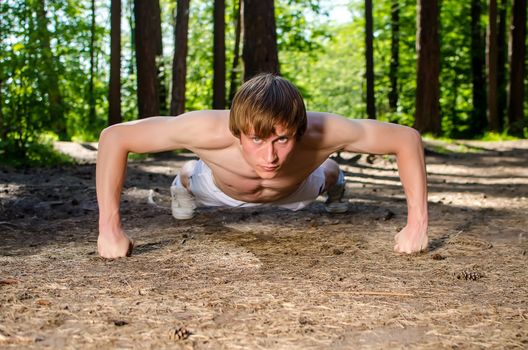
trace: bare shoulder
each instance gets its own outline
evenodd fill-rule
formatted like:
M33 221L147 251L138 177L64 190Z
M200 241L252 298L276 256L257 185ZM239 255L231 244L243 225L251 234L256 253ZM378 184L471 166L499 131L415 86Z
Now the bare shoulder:
M410 127L368 119L351 119L330 113L310 112L308 114L309 125L307 133L312 139L313 144L318 144L322 148L335 151L342 150L346 150L351 152L383 154L394 153L400 148L410 143L415 144L420 138L419 133Z
M229 130L229 110L202 110L189 112L176 117L171 117L170 126L171 137L186 148L191 150L202 149L211 149L228 147L236 140Z
M340 150L360 137L363 126L361 120L351 119L335 114L323 112L307 112L308 118L308 125L306 133L307 139L312 143L317 143L318 147L331 149L333 151Z

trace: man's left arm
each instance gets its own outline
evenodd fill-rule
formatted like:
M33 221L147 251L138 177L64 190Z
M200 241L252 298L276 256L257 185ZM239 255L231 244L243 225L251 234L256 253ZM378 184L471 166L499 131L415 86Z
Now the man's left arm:
M343 149L348 151L355 152L377 154L392 154L396 156L400 178L406 195L408 211L407 224L395 237L394 251L402 253L411 253L418 252L426 248L428 243L427 229L428 225L427 182L423 146L420 134L414 129L400 125L369 120L346 120L346 126L341 123L345 122L341 120L335 124L341 124L337 133L342 135L337 139L346 140Z

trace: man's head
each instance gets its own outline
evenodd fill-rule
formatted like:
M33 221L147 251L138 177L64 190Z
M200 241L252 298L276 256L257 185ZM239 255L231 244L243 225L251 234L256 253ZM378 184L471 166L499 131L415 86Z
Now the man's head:
M306 130L307 122L306 110L302 96L296 87L290 81L272 74L266 73L258 75L247 81L242 85L235 95L230 112L230 122L229 126L233 135L239 138L241 133L247 134L253 133L263 138L267 138L275 133L275 127L279 125L290 131L298 138L302 136Z
M289 81L271 74L261 74L245 82L235 96L230 113L230 129L233 135L239 138L243 157L248 162L261 178L273 178L293 153L296 142L306 131L307 123L306 111L302 97L298 90Z

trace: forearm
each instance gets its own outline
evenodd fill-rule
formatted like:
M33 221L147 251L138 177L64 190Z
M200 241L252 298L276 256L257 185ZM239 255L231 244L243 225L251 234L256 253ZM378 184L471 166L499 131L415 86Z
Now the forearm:
M99 209L99 231L103 232L108 230L113 231L121 227L119 211L121 192L123 186L126 169L128 151L123 147L119 141L119 136L116 130L106 129L101 135L99 142L96 170L96 181L97 197Z
M420 135L415 132L411 132L407 140L400 148L396 154L400 178L406 195L408 211L408 216L407 225L423 225L427 226L428 222L427 189L427 182L423 146Z

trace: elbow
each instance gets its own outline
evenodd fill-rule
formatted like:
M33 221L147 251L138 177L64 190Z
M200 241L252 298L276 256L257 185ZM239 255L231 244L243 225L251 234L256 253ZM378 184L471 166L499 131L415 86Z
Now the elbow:
M421 148L423 148L422 138L420 132L413 128L409 127L407 128L408 132L408 138L412 144L417 146Z
M106 147L106 145L111 145L111 147L115 148L119 147L120 143L119 141L120 139L120 124L116 124L111 126L107 127L101 131L99 138L99 144L98 142L99 148L98 146L99 150Z

